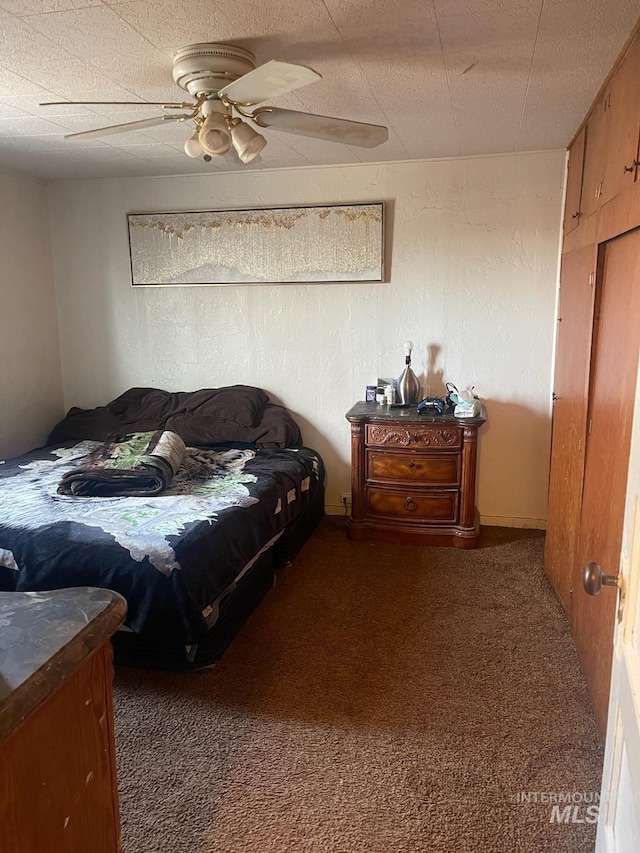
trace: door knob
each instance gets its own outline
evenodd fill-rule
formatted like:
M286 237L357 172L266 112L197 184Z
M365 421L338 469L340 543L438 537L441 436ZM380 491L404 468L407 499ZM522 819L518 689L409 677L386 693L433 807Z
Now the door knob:
M600 565L595 562L589 562L585 567L583 574L583 585L586 592L590 595L594 596L599 594L602 586L618 586L618 575L605 575Z

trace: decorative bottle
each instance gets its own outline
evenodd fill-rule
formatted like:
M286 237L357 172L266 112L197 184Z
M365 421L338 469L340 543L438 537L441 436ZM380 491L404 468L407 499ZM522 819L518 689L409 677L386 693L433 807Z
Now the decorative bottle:
M397 382L396 400L403 405L410 405L417 402L420 394L420 384L415 374L411 368L411 353L413 348L413 344L410 340L404 343L405 363L405 367Z

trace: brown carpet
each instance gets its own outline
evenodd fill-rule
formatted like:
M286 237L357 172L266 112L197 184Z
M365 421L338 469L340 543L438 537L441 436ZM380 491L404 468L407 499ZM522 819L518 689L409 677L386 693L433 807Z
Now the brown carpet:
M589 793L599 791L602 753L594 720L565 617L541 570L543 538L534 532L486 531L482 547L474 551L348 543L342 520L327 518L292 566L279 572L278 581L214 670L175 674L121 668L116 672L115 705L123 835L126 853L405 853L586 853L594 848L595 826L588 823L551 823L552 805L518 802L520 792Z

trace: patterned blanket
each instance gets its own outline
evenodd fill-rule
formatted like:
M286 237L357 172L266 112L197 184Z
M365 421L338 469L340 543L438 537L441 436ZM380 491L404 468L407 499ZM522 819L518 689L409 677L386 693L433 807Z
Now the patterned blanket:
M108 440L89 455L80 466L65 473L58 486L57 492L62 495L111 497L116 496L147 496L159 494L169 485L180 467L186 448L180 436L170 431L137 432Z
M0 590L34 591L81 586L105 587L121 593L128 602L127 626L147 636L191 644L203 638L217 616L217 600L290 523L314 503L323 488L324 470L321 458L310 448L214 450L188 447L173 481L162 493L150 496L77 497L57 493L58 485L73 470L86 467L88 457L101 449L102 442L84 441L43 448L0 464Z

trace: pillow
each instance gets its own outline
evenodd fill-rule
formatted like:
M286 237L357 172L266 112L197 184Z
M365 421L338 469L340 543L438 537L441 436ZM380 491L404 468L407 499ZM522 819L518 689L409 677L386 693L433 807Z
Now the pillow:
M251 438L246 438L246 433L252 431L252 427L240 427L237 422L212 417L187 414L179 414L168 419L166 428L180 436L186 445L200 447L236 441L243 441L252 442Z
M131 425L141 420L158 422L158 429L172 416L187 413L214 417L235 422L245 427L255 426L260 420L261 409L269 402L268 395L261 389L250 386L237 385L213 389L202 389L190 392L169 392L158 389L146 388L131 388L107 405L108 412L124 424Z
M166 429L176 432L183 440L187 446L209 446L213 444L228 442L246 442L261 447L278 447L301 446L302 442L299 428L286 409L280 406L269 403L263 408L259 423L253 427L244 427L236 422L220 418L189 413L176 415L167 420Z
M185 408L186 412L199 416L211 416L221 420L232 421L244 427L253 427L258 425L261 419L263 409L269 402L269 397L263 390L252 386L236 385L215 389L205 389L186 394Z

